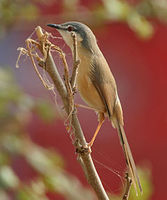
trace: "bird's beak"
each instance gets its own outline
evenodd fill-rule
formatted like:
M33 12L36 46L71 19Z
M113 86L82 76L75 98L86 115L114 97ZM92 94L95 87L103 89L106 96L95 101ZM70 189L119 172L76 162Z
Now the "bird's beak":
M60 25L58 24L57 24L47 24L47 26L61 30L64 28Z

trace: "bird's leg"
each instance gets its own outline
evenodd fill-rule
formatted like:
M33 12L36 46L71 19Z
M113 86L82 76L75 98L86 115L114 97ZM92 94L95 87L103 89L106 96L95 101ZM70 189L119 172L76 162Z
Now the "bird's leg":
M92 139L91 140L88 144L88 147L91 147L93 144L100 129L103 123L105 118L104 117L104 113L100 112L99 114L98 112L98 117L99 121L98 119L99 122L95 132Z
M94 110L95 112L95 109L91 107L85 105L79 104L75 104L76 107L85 108L85 109Z

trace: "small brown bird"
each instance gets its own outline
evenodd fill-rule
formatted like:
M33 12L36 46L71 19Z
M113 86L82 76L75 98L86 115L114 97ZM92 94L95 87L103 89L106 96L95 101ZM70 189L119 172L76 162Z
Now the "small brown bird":
M108 117L112 124L114 128L116 128L118 132L121 144L123 148L127 164L129 168L130 175L136 190L136 184L142 193L142 189L137 172L135 164L125 133L123 126L124 125L123 118L123 114L121 104L118 96L116 83L112 73L107 62L98 46L95 36L88 26L79 22L72 21L61 24L48 24L48 26L52 27L57 29L62 36L66 43L71 49L73 53L73 41L71 35L72 31L76 33L77 41L77 45L78 55L80 59L80 64L78 69L77 82L77 87L79 91L81 96L86 103L98 113L98 117L99 123L96 130L94 135L88 146L92 146L99 130L104 121L105 117Z

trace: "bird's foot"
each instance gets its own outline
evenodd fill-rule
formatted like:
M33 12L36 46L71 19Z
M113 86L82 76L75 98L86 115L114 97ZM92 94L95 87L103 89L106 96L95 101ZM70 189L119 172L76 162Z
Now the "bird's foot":
M89 145L90 144L82 145L80 144L78 140L75 141L76 153L82 154L87 153L91 153L91 149Z
M76 148L76 153L82 154L87 153L91 154L90 153L92 152L90 147L86 146L83 146L79 148Z

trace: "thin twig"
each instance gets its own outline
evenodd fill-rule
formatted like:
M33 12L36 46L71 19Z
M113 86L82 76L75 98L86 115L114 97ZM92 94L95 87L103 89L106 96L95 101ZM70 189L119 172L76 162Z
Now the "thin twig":
M77 70L79 66L80 62L79 58L78 58L77 43L76 35L73 31L71 34L73 41L73 48L74 46L73 51L73 59L74 57L73 64L73 69L71 79L71 84L73 91L75 90L76 80L77 74Z
M54 45L51 45L51 47L53 47L59 54L62 60L64 68L64 76L65 84L67 91L69 104L68 109L68 114L69 112L67 119L65 121L65 125L68 132L72 129L72 114L74 111L74 107L75 109L73 90L70 82L69 71L68 65L66 59L64 52L59 48Z
M43 78L39 72L34 60L34 57L31 50L30 43L31 45L31 40L29 39L26 40L27 50L29 51L27 51L30 58L32 62L34 68L37 74L44 86L45 87L48 89L53 89L51 88L50 88L48 84L45 82Z
M122 200L128 200L131 186L132 185L132 181L130 177L129 176L128 172L126 172L126 177L125 175L126 183L126 189L124 194Z

